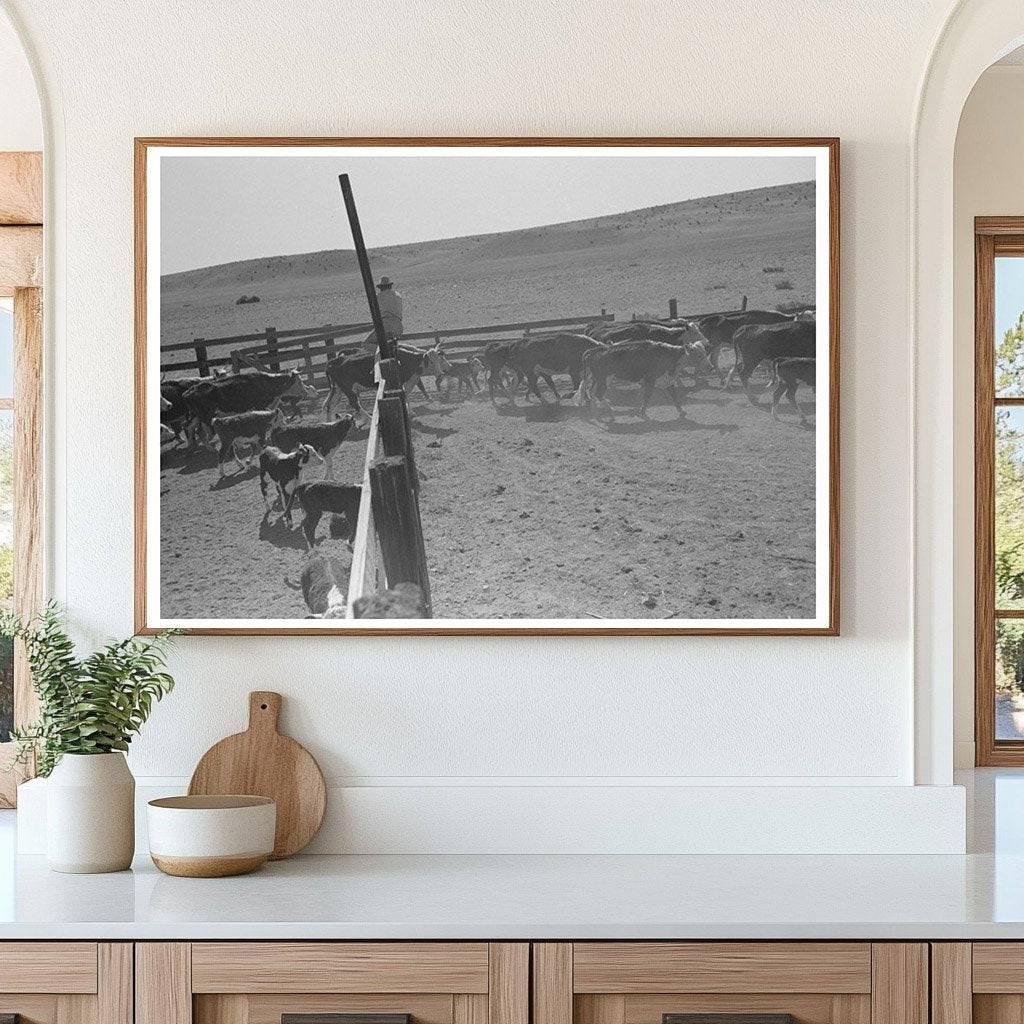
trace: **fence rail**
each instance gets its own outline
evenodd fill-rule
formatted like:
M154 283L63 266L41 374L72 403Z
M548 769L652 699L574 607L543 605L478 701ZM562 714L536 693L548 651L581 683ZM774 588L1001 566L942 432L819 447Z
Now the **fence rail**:
M201 376L208 376L217 368L231 366L236 373L246 366L259 366L272 371L297 368L312 387L326 386L325 368L328 362L339 355L355 351L358 344L339 340L367 334L371 324L359 323L279 330L270 325L262 333L212 339L196 338L192 343L176 343L163 348L160 354L193 351L195 359L161 362L161 372L194 372ZM598 313L502 324L438 329L402 335L402 341L459 339L486 336L491 340L497 335L540 329L612 321L614 314ZM479 348L479 342L457 342L445 346L447 352L457 355ZM230 347L228 353L211 355L211 350L219 351Z
M376 458L379 445L380 421L380 404L387 384L381 376L378 385L367 440L362 479L362 490L354 539L346 607L346 618L354 618L354 604L359 597L379 591L382 587L378 539L373 514L370 476L371 466Z

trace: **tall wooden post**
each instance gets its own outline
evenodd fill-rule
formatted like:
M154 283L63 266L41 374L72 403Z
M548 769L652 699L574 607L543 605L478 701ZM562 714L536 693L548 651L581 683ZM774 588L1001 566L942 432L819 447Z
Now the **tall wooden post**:
M378 348L381 358L392 358L397 356L397 341L385 338L383 324L368 258L348 174L340 174L339 181L345 204L364 288L371 315L371 319L378 341Z

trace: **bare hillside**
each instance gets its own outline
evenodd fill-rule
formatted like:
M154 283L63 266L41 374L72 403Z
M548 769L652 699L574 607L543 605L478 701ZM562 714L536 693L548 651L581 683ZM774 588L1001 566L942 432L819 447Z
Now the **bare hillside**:
M729 307L744 293L754 305L770 306L787 299L813 300L814 182L808 182L720 195L589 219L501 233L422 242L371 250L374 275L386 273L396 281L406 302L407 331L551 317L606 309L626 318L633 312L666 312L668 298L679 298L681 312ZM262 330L269 322L281 328L366 320L367 314L353 251L332 250L243 261L165 276L162 280L162 344ZM242 295L259 295L260 303L236 305Z

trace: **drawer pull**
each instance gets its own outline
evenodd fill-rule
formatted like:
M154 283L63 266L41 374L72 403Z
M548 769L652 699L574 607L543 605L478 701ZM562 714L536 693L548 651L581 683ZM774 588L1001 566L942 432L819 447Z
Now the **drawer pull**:
M281 1015L281 1024L411 1024L412 1015L407 1013L286 1013ZM8 1023L0 1020L0 1024Z
M0 1013L0 1024L20 1024L20 1015L16 1013Z
M798 1024L792 1014L784 1013L663 1013L662 1024Z

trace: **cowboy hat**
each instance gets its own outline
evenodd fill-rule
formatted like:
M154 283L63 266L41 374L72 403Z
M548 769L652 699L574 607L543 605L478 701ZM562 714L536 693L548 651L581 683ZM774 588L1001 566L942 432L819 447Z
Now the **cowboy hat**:
M389 277L383 276L378 283L377 287L380 289L391 288L393 283Z

